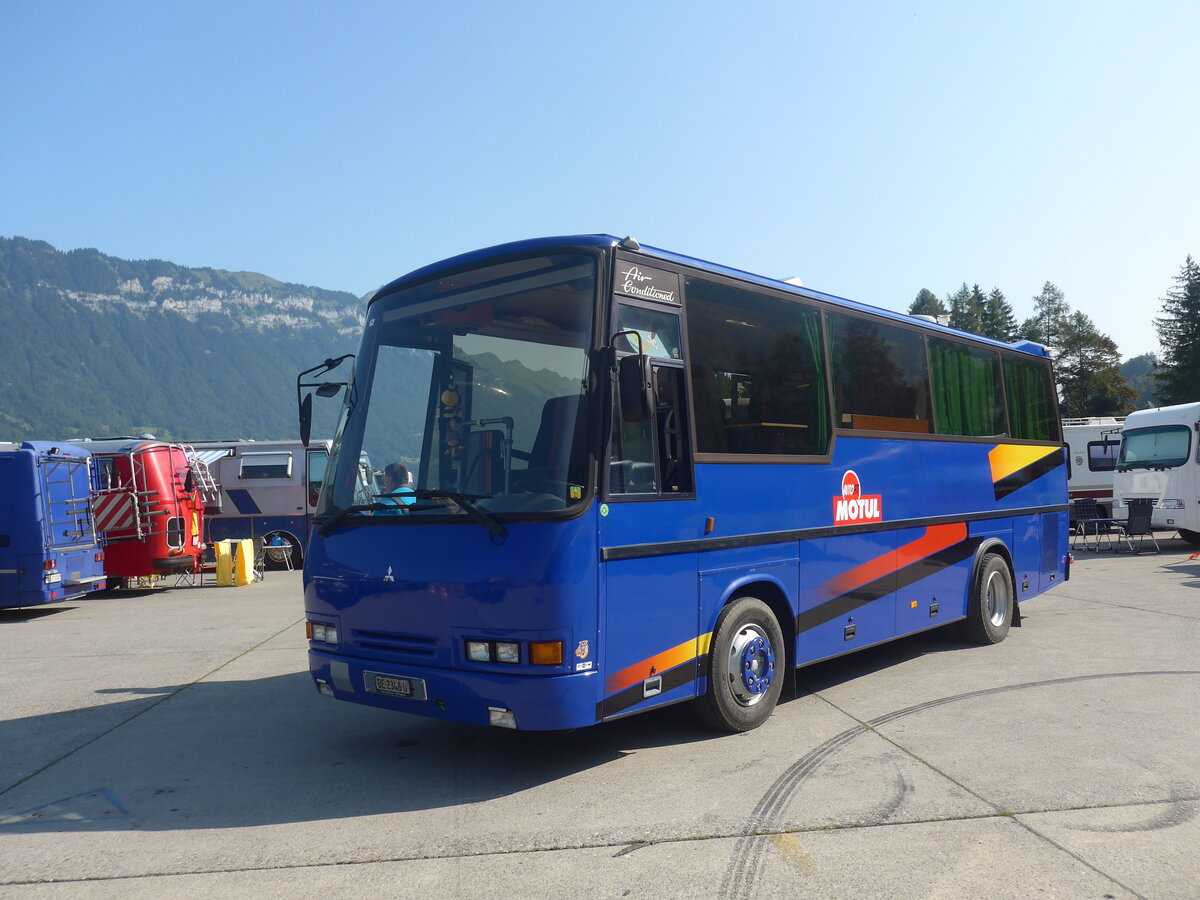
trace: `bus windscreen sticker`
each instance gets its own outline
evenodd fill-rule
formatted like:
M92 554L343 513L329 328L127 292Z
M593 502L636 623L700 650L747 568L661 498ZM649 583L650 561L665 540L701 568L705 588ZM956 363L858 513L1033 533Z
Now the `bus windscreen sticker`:
M882 521L882 495L863 495L859 478L853 470L847 470L843 477L841 487L841 496L833 498L833 514L835 526L848 525Z
M634 263L628 260L618 260L615 287L617 293L633 297L680 305L679 277L676 273Z

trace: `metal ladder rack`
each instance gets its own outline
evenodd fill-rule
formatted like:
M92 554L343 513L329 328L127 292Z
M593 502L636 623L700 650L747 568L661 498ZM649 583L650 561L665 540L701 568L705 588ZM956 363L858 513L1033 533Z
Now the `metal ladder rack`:
M207 464L197 456L193 446L182 444L181 446L188 460L189 470L192 478L193 486L205 506L214 505L219 499L219 488L215 481Z
M96 536L92 527L90 500L90 468L87 486L88 494L80 497L76 493L76 475L79 467L90 466L90 458L80 457L38 456L37 465L42 472L42 482L46 495L47 510L50 514L47 526L52 529L69 523L72 529L60 536L75 542L94 542ZM61 508L62 519L56 518L55 507ZM59 535L48 535L54 541Z

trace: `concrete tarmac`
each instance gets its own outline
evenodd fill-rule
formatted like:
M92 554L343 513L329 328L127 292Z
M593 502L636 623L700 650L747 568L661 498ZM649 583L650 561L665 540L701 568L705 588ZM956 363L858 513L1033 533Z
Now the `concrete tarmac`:
M974 648L931 633L800 670L796 687L764 727L744 735L713 734L680 706L573 733L522 733L442 723L324 699L307 675L300 573L268 572L265 582L240 588L197 586L110 594L0 616L0 898L267 897L598 897L1195 898L1200 896L1200 566L1180 540L1162 540L1162 554L1077 553L1071 581L1022 605L1024 621L1001 645Z

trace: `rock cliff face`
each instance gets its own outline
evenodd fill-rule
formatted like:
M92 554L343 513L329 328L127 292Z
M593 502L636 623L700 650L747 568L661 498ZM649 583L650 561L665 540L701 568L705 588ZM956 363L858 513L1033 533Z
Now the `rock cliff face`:
M222 315L243 326L264 330L278 328L299 329L332 326L340 333L356 333L361 329L363 301L352 294L281 282L257 273L185 268L162 260L128 261L89 249L61 253L46 242L0 238L0 287L41 287L102 314L120 306L143 318L155 311L169 311L194 324L205 314Z
M243 325L261 330L275 328L314 328L324 324L333 325L339 332L356 333L362 326L362 317L354 306L336 308L320 307L313 296L285 291L268 292L218 288L196 281L181 281L169 276L157 276L146 288L138 278L120 282L114 294L60 289L61 295L84 305L96 312L104 312L110 305L120 305L143 317L155 308L176 313L189 322L197 322L203 313L224 315Z
M0 440L55 439L152 431L160 437L183 439L241 436L265 439L295 436L294 381L296 373L328 356L355 351L366 302L350 293L282 282L261 274L186 267L160 260L128 261L91 249L62 252L42 241L0 237L0 360Z

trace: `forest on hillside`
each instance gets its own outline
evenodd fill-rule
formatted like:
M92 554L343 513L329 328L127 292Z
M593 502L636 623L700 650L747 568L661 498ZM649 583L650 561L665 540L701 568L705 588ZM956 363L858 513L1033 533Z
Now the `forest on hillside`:
M357 318L364 303L352 295L284 283L253 274L188 269L159 261L127 262L91 250L62 253L46 243L19 239L0 239L0 413L0 440L65 439L151 433L162 439L193 440L241 437L272 440L297 436L295 375L322 359L357 350ZM332 432L333 406L318 406L314 435Z

